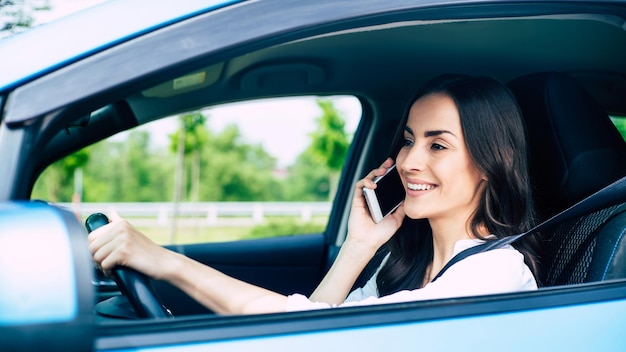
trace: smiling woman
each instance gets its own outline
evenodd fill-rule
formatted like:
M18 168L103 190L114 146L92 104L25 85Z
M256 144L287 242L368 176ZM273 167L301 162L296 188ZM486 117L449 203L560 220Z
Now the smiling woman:
M286 296L239 280L185 256L156 245L127 221L115 215L112 222L89 234L90 248L96 262L107 272L117 265L127 266L157 280L165 281L177 287L208 308L222 314L254 314L334 307L344 302L348 305L376 304L537 289L537 284L521 253L509 246L474 255L460 262L442 275L437 275L451 258L463 249L527 230L530 226L532 212L522 119L513 97L504 85L492 79L464 77L445 77L432 81L411 106L406 124L408 130L396 159L398 170L405 186L425 184L432 186L418 192L408 187L405 202L396 211L379 223L374 223L365 206L362 187L375 188L373 178L386 172L391 165L388 160L356 184L352 206L348 236L331 268L309 299L299 294ZM358 276L379 248L389 241L399 246L392 246L382 267L365 289L359 289L348 295ZM488 144L488 149L498 147L503 151L485 159L473 159L481 153L475 149L480 142ZM500 127L491 137L483 136L478 140L475 128L482 123ZM414 220L421 220L424 229L410 231ZM503 174L507 181L512 174L519 175L518 182L502 182ZM527 251L526 260L534 266L532 254ZM403 240L413 243L421 241L420 245L409 247ZM409 276L405 272L398 275L398 268L408 270ZM491 198L495 195L500 197L497 201ZM497 203L500 209L491 208Z
M375 280L380 294L427 286L457 250L456 243L471 240L490 240L516 234L530 229L533 219L532 195L530 191L525 137L521 114L511 93L499 82L486 78L469 78L461 76L444 76L426 86L409 110L403 140L398 142L395 149L398 170L407 188L404 211L411 220L407 220L388 244L391 257L388 264L382 268L379 277ZM532 244L524 244L521 248L529 268L536 269ZM529 270L525 267L521 287L536 288L536 283ZM428 219L428 224L420 223L418 219ZM461 292L466 288L458 287L453 292ZM500 265L494 262L486 267ZM485 134L487 129L495 132ZM486 288L492 286L485 281Z

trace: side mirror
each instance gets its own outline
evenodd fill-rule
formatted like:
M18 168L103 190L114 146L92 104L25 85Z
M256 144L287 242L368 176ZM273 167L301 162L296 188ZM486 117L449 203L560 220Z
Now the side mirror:
M0 346L8 351L30 351L44 349L50 351L93 351L94 334L93 325L94 290L92 284L93 266L88 249L85 230L73 213L43 203L21 202L0 203Z

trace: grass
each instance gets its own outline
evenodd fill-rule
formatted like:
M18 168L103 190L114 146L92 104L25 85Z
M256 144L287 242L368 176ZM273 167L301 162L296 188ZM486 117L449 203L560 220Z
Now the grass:
M287 217L267 217L262 224L255 224L248 218L237 218L221 219L218 224L210 225L203 221L193 221L189 219L181 219L177 225L176 231L172 239L172 224L159 224L155 221L151 221L147 219L128 219L140 231L157 243L162 245L171 244L183 244L236 241L253 238L262 238L296 234L323 232L327 222L327 217L314 217L310 222L304 223L297 218Z
M206 227L202 228L194 227L179 227L172 239L171 230L169 227L138 227L139 230L154 241L162 245L169 244L185 244L196 243L217 242L236 241L246 237L247 227Z

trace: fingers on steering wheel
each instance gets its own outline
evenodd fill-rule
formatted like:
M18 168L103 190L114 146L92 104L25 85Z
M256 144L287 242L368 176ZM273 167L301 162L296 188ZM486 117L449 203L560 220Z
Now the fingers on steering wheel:
M114 251L116 247L115 244L109 241L96 248L93 254L94 260L103 271L111 270L117 263L116 262L115 255Z

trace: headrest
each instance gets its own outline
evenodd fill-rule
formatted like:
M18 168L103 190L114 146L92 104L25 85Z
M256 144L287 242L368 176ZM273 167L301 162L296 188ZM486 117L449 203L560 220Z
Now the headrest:
M540 73L521 77L509 83L509 87L517 99L525 119L528 134L531 182L533 182L537 208L540 216L547 217L568 207L590 194L602 188L626 174L626 144L604 110L574 79L563 73Z

